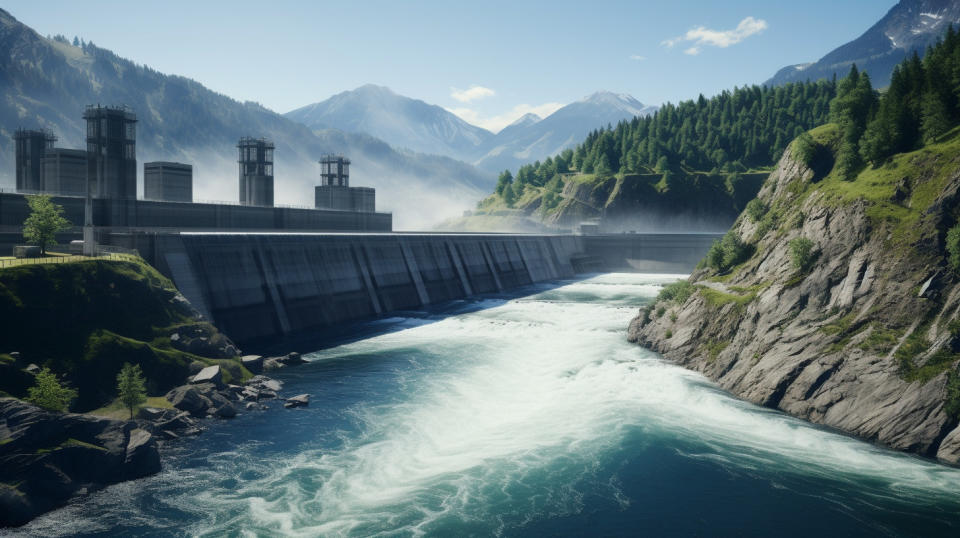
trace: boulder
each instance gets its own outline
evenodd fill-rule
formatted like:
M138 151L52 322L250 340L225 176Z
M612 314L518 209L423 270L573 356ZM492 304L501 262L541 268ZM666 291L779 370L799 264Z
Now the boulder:
M260 373L263 369L264 364L264 360L262 356L256 355L246 355L241 358L241 364L251 372L254 373Z
M154 421L163 419L170 410L166 409L150 407L142 407L138 412L136 416L139 419Z
M170 430L175 431L186 430L196 427L196 421L192 419L190 413L186 412L181 412L173 417L165 420L160 421L155 424L155 428L162 430Z
M149 431L139 428L131 431L128 438L124 463L125 472L131 473L123 479L137 478L145 474L153 474L159 472L161 467L159 453L156 448L156 441Z
M188 367L189 375L194 376L200 372L207 367L207 364L200 361L192 361Z
M193 384L210 383L218 387L223 386L222 375L221 369L219 365L213 365L205 368L198 373L191 379L190 383Z
M214 416L221 418L234 418L237 414L236 408L234 406L231 402L225 402L214 411Z
M282 386L282 382L270 378L262 375L257 375L246 382L245 384L248 388L252 388L258 390L270 390L275 392L281 390Z
M24 370L28 373L35 375L41 371L41 369L38 365L31 363Z
M290 352L281 360L288 366L298 365L308 362L301 357L300 353L296 352Z
M189 413L194 416L204 416L213 405L212 401L203 394L206 392L203 385L187 385L174 388L164 396L175 408ZM207 385L211 390L214 385Z
M249 411L250 410L254 410L257 408L257 404L253 402L249 402L245 404L245 409Z
M290 408L305 407L309 405L309 394L302 394L286 399L284 406L286 408Z

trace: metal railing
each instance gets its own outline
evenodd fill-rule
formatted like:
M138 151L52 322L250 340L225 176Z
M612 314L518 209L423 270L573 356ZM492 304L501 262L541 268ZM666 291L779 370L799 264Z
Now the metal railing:
M24 258L0 259L0 269L20 266L46 264L71 263L76 262L98 260L121 261L139 261L140 257L135 254L116 252L103 252L95 256L70 255L56 256L48 256L36 258Z

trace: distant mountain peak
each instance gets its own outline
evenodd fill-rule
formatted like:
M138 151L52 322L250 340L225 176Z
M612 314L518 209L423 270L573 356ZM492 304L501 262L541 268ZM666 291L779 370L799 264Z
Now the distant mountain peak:
M542 118L536 114L532 113L527 113L508 125L508 127L515 127L522 126L531 125L538 122L542 120Z
M853 63L869 74L875 86L882 87L888 84L893 67L914 51L921 53L941 37L949 25L960 23L960 2L953 0L902 0L894 6L877 22L857 38L833 50L815 62L784 67L764 84L769 85L778 85L791 82L829 78L835 74L839 77L844 76Z

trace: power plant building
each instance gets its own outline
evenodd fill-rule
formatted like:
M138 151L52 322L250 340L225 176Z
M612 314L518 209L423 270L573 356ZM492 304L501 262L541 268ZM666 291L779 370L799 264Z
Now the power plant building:
M83 150L56 148L49 150L43 159L44 192L68 196L85 196L87 179L87 152Z
M241 205L273 207L274 203L274 180L273 161L274 143L263 138L257 139L245 137L238 142L239 158L239 201Z
M326 209L342 211L369 212L375 212L375 189L364 187L349 187L349 172L350 160L341 155L327 155L320 160L321 170L321 184L315 187L315 208L320 209Z
M136 199L137 190L136 141L136 115L126 107L102 107L98 105L87 107L83 116L87 123L87 156L88 176L91 181L91 190L94 197L121 199Z
M16 191L21 192L42 192L44 188L44 182L43 159L48 151L52 150L56 137L50 132L43 130L32 130L18 129L13 136L15 143L15 159Z
M192 180L193 170L192 165L173 162L150 162L144 164L144 199L177 202L193 202Z

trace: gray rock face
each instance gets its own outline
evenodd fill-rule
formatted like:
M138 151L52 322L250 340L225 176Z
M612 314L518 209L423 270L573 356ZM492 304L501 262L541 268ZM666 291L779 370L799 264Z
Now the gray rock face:
M797 186L813 180L813 171L791 158L788 150L757 196L766 206L783 208L775 227L765 232L742 214L731 232L755 246L755 254L721 282L707 269L697 270L689 279L698 288L683 304L663 301L664 315L654 316L655 308L642 313L629 324L628 339L663 354L667 358L703 374L741 398L900 449L955 463L960 462L960 435L957 418L946 413L947 384L959 364L952 346L957 340L949 327L960 311L960 286L952 272L942 270L944 249L940 232L957 200L960 176L954 174L939 197L921 214L912 246L890 244L895 231L886 224L879 225L869 217L867 201L836 203L815 189L802 199ZM815 241L816 260L808 271L800 275L791 262L789 242L801 236Z
M223 386L222 376L222 372L219 365L213 365L205 368L195 375L191 380L191 384L209 383L218 387L218 388Z
M80 491L92 491L110 484L154 474L160 470L160 461L154 436L148 431L138 427L136 423L97 418L84 415L51 413L14 398L0 398L0 507L0 526L22 525L38 515L63 504Z

